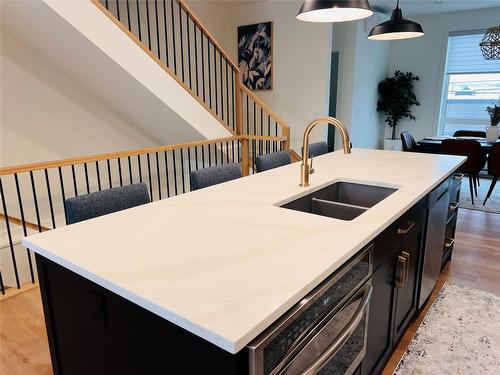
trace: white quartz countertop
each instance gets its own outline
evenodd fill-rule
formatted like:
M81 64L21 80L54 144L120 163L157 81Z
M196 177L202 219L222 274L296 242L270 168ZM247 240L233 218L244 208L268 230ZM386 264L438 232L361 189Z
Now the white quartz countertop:
M311 186L307 188L299 187L300 162L294 164L190 193L23 238L24 246L232 353L239 351L266 328L442 181L464 161L464 157L358 149L354 149L350 155L334 152L314 159L315 172L310 178ZM396 192L352 221L346 221L280 208L277 204L288 202L336 181L350 181L399 188Z

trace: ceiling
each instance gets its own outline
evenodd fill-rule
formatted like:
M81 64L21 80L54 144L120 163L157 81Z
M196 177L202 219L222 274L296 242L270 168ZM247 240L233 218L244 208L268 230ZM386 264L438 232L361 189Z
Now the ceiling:
M433 14L453 12L470 10L488 8L500 6L500 0L400 0L400 7L403 9L404 15L411 16L428 15ZM293 1L291 0L208 0L206 1L215 5L231 7L263 2L276 1ZM370 3L375 10L384 13L390 13L395 6L396 0L370 0ZM500 13L499 20L500 22Z

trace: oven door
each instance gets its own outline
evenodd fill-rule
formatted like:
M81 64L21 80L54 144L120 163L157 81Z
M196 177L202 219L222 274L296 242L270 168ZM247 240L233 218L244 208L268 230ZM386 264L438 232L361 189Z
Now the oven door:
M302 349L278 374L283 375L350 375L356 370L366 353L368 313L372 290L371 285L364 285L333 317L327 316L322 323L323 327Z

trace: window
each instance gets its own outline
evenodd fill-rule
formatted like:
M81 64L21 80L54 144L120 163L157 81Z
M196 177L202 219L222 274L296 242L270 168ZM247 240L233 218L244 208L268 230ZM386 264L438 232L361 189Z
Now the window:
M500 60L485 60L480 52L479 44L486 30L477 30L475 31L463 32L450 34L448 41L448 50L445 77L445 87L441 119L441 135L451 135L458 130L474 130L483 131L491 123L485 108L500 100Z

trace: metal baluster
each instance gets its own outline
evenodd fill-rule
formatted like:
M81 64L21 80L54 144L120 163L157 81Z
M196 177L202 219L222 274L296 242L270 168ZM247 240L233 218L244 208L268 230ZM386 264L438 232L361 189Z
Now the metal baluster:
M249 129L249 98L247 94L246 97L246 111L247 127L247 132L248 136L250 134Z
M160 38L159 35L159 28L158 11L157 0L154 1L155 7L155 13L156 29L157 47L158 59L162 60L161 59Z
M139 178L141 184L143 182L142 175L142 170L140 154L137 155L138 162L138 166Z
M45 178L47 191L48 195L50 212L51 216L52 223L52 227L54 230L56 226L55 219L53 204L49 179L48 173L48 169L44 169ZM23 219L23 226L24 224L24 217ZM41 227L40 226L39 231L41 231Z
M208 165L211 166L212 166L211 159L211 151L210 144L207 145L208 151Z
M256 173L255 172L254 167L255 169L256 148L257 150L256 142L257 142L256 140L252 140L252 147L253 151L252 160L252 174Z
M208 37L207 38L207 58L208 78L208 82L209 102L209 106L212 110L212 100L211 81L211 67L210 60L211 62L210 55L210 45Z
M133 183L132 170L131 164L131 160L130 156L127 157L128 163L129 177L130 185L134 184Z
M157 170L157 174L158 192L160 201L162 199L161 190L161 180L160 175L159 160L159 156L157 151L156 154L156 160Z
M137 18L138 28L139 40L142 41L141 23L140 22L140 11L139 0L136 0L137 10Z
M149 7L149 0L147 0L145 1L146 9L147 27L148 43L148 47L150 51L152 46L151 43L151 35L150 26Z
M221 110L220 110L222 119L224 122L224 104L223 85L223 81L222 62L222 55L223 54L219 53L219 57L220 77L220 96Z
M205 149L203 144L202 146L202 163L204 169L205 166Z
M128 28L130 32L132 29L131 24L130 11L129 0L126 0L126 8L127 12Z
M214 50L213 58L214 72L214 81L215 101L215 111L217 115L219 114L218 109L218 95L217 76L217 63L216 58L217 52L215 46L216 45L213 46Z
M4 294L5 296L5 287L4 285L2 275L0 270L0 290L3 296Z
M108 176L109 188L110 188L114 187L112 185L112 177L111 173L110 160L108 159L106 160L107 164Z
M90 192L90 186L89 181L88 170L87 163L84 163L85 180L86 182L87 194L91 193Z
M261 106L260 111L260 134L263 135L264 135L263 130L263 110ZM262 154L264 150L264 142L263 140L259 142L260 155L262 155Z
M226 162L229 163L229 142L226 142Z
M188 15L186 12L186 18L187 38L188 58L188 69L189 83L189 87L192 91L192 86L191 59L191 50L190 35L189 20L190 20Z
M22 201L17 173L14 174L18 202L20 210L21 217L24 236L27 236L27 233L26 224L23 206ZM26 253L29 265L31 279L34 284L35 280L32 261L31 254L29 249L26 249ZM52 208L52 204L51 202L51 206ZM51 220L53 220L54 223L54 219ZM52 217L53 218L53 214Z
M169 177L168 162L167 151L164 151L165 166L166 180L166 185L167 197L170 197Z
M77 185L76 178L75 169L74 165L71 165L72 176L73 184L75 195L76 196L78 196Z
M223 146L223 143L220 144L221 148L220 146L221 158L221 164L225 163L224 162Z
M199 85L198 66L198 60L197 35L196 30L197 30L195 22L193 20L193 27L194 43L195 63L195 69L196 89L196 95L199 96Z
M232 149L232 162L235 162L235 152L234 145L234 141L231 141Z
M232 101L232 107L231 105L232 113L232 127L234 131L236 129L235 114L235 99L236 101L235 92L235 73L231 67L231 87L232 95L231 93ZM236 91L239 96L239 93L236 89Z
M147 160L148 176L149 180L150 196L152 201L153 201L153 197L152 182L151 170L150 161L150 156L148 152L147 155Z
M101 187L100 172L99 165L98 161L95 162L96 168L97 178L98 186L98 190L100 191L102 190Z
M240 143L240 141L237 141L237 149L238 161L242 160L241 159Z
M229 95L228 76L228 63L226 59L225 62L225 74L226 92L226 119L228 126L230 126L229 113Z
M190 176L192 171L191 160L191 149L189 148L187 148L188 160L188 168L189 176Z
M17 263L14 251L14 248L10 226L8 213L7 210L3 188L2 181L0 177L0 192L3 210L5 218L6 227L11 255L12 260L13 264L17 288L20 289L20 284L17 266ZM2 290L4 288L2 284ZM2 283L3 284L3 280Z
M105 6L108 11L109 9L109 7L108 0L105 0Z
M268 136L272 135L270 133L270 117L268 114L267 118L268 116L268 130L267 134ZM267 141L266 144L267 153L271 152L270 151L270 141Z
M195 146L195 165L197 171L198 169L198 146Z
M116 3L117 17L119 21L121 21L120 12L119 4L119 0L117 0Z
M176 51L175 34L175 22L174 11L173 0L170 1L171 6L172 22L172 31L173 49L174 69L174 74L177 75L177 60L176 55L177 55Z
M165 44L166 63L167 67L170 67L169 60L168 45L167 26L167 16L166 5L165 5L167 0L163 0L163 8L164 24Z
M215 166L216 165L218 165L217 153L216 144L213 144L214 148Z
M182 186L182 190L184 194L185 192L185 176L184 163L183 148L179 149L181 158L181 170Z
M58 167L59 178L60 182L60 186L61 190L62 200L65 216L65 222L67 225L67 215L65 201L65 193L63 177L62 171L61 167Z
M173 161L174 175L174 187L175 195L178 195L177 177L177 169L175 155L175 150L176 149L172 150Z
M182 14L182 9L180 3L178 3L179 10L179 14L180 34L180 48L181 58L182 78L182 82L185 82L184 55L183 35L183 31Z
M278 134L278 125L276 120L275 122L275 135L277 138ZM277 141L275 142L274 142L276 146L276 148L277 150L279 146Z
M120 187L124 186L123 185L122 171L121 166L121 159L119 156L117 159L118 162L119 176Z
M203 30L200 30L201 40L201 63L202 81L203 101L206 102L206 98L205 79L205 71L204 52L204 35L202 31Z

